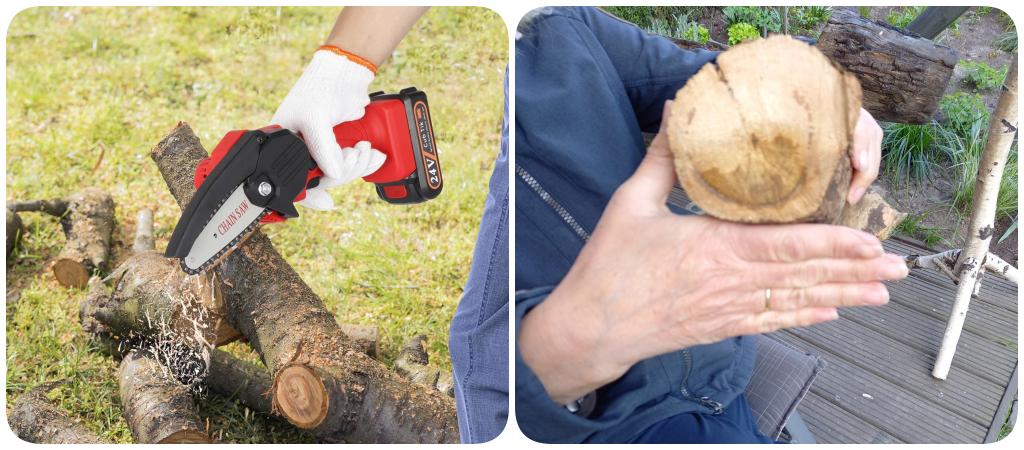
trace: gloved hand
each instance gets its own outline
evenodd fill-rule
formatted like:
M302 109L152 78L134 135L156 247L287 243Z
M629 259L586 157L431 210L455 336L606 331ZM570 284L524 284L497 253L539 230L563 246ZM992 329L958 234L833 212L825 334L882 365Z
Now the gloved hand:
M316 188L308 189L304 200L296 203L313 209L328 210L333 208L334 202L324 190L373 173L384 163L385 155L371 147L368 141L359 142L352 148L342 149L337 143L332 130L337 124L362 118L369 101L367 90L376 73L376 66L364 59L332 46L322 46L316 52L308 67L287 95L270 122L302 134L313 158L324 172L324 176Z

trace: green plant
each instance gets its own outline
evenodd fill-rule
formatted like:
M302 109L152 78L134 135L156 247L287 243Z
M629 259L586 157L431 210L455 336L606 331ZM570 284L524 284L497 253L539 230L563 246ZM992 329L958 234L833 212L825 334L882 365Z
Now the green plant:
M887 124L884 128L884 135L882 143L884 168L896 183L905 178L908 184L912 180L919 183L932 179L931 168L935 163L938 155L935 148L937 123L933 122L925 125L912 125L895 123Z
M895 9L891 11L886 15L885 20L887 22L891 25L898 28L905 28L927 7L923 6L913 6L909 7L905 7L901 10L897 10Z
M765 29L770 32L776 33L780 32L782 24L781 16L778 9L769 7L739 6L727 6L722 9L727 26L731 27L737 24L742 23L750 24L758 30Z
M987 124L990 116L983 103L980 95L962 92L958 92L953 95L946 95L943 99L940 106L945 122L944 126L951 129L958 135L962 137L968 136L971 131L972 125L976 123Z
M972 84L978 89L984 90L1001 85L1005 79L1007 75L1009 67L1008 65L1000 70L995 69L983 62L969 62L961 61L959 65L965 69L964 82L967 84Z
M973 122L966 136L959 135L951 129L939 128L939 149L946 154L953 163L955 173L951 206L957 210L959 215L965 215L971 209L981 156L984 150L987 130L985 123ZM1016 214L1018 207L1017 197L1018 193L1017 177L1018 173L1018 145L1015 141L1009 152L1004 168L997 199L996 218L1009 217Z
M701 25L695 25L697 26L686 28L682 34L682 38L694 41L697 41L703 44L706 44L710 38L709 30Z
M995 8L993 7L979 6L977 9L977 14L982 15L986 15L990 13Z
M832 13L832 7L824 6L798 6L790 9L791 22L791 26L795 25L802 28L809 29L820 23L825 22L829 19ZM870 7L868 7L868 14L870 14Z
M710 38L709 30L695 22L689 20L689 13L673 15L673 19L674 25L667 20L656 18L651 20L651 25L644 28L644 31L650 34L656 34L675 38L686 39L706 43Z
M1018 39L1016 27L1011 27L1011 28L994 40L991 45L999 50L1012 53L1018 51Z
M859 5L858 10L860 14L863 18L869 18L872 10L873 10L873 6L860 6Z
M759 31L753 26L747 23L737 23L737 24L730 26L728 30L728 45L735 45L750 40L755 40L761 38Z
M918 238L928 246L932 247L941 241L945 241L949 246L954 246L938 232L946 229L932 228L920 226L920 224L926 217L939 208L934 208L916 217L909 216L899 223L894 230L895 233L914 238Z
M997 242L997 244L1001 243L1013 233L1017 229L1018 225L1017 217L1010 218L1013 223L1007 229Z
M752 24L758 22L758 10L759 8L751 6L727 6L722 8L722 12L725 16L725 24L730 27L739 23L745 23Z

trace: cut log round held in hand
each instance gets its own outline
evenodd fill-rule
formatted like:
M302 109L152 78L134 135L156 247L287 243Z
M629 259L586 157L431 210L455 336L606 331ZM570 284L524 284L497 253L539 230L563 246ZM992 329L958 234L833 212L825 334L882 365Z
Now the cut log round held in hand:
M21 218L16 212L8 208L6 210L6 246L7 264L10 265L15 259L12 255L20 242L22 230L23 230Z
M426 385L454 398L454 382L451 372L443 371L435 367L429 366L429 356L426 350L426 335L418 335L408 341L403 347L399 357L395 362L393 367L398 374L414 382Z
M190 391L173 377L167 368L162 366L157 357L156 353L150 350L135 350L122 360L118 374L121 401L124 408L124 415L135 442L145 444L174 443L211 443L210 438L205 433Z
M854 74L860 82L864 93L863 104L876 120L920 125L930 122L940 103L958 60L958 54L950 48L910 32L896 28L882 22L872 22L862 17L854 8L839 7L834 9L815 46L833 61Z
M212 269L221 277L228 323L247 337L275 378L271 395L275 410L297 426L308 428L321 439L334 442L454 443L459 439L454 402L451 398L429 388L409 382L369 356L342 332L336 320L320 299L275 249L267 237L258 230ZM160 142L151 153L171 193L183 209L194 195L194 169L208 154L188 125L182 123Z
M66 237L66 243L54 263L53 270L56 279L65 287L84 288L94 271L106 272L108 268L110 239L113 228L115 208L113 200L109 193L99 188L88 187L68 197L42 201L14 202L8 204L8 208L14 211L38 211L59 217Z
M746 223L784 223L801 222L836 223L841 216L852 173L848 152L859 115L861 92L854 75L843 72L812 46L785 36L773 36L732 47L717 58L717 64L707 64L677 92L667 130L680 183L691 199L708 214L721 219Z
M44 383L30 390L18 398L8 416L8 423L15 435L19 438L30 443L45 444L114 444L112 442L99 436L70 418L47 398L47 393L65 383L66 379Z

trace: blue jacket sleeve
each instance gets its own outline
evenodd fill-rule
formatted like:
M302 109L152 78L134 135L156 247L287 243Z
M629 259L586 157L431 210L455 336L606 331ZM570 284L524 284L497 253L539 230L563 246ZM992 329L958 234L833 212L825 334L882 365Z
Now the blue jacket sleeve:
M576 416L554 402L550 397L539 380L522 358L517 344L515 352L515 386L516 420L521 430L528 438L541 443L578 443L599 428L588 419ZM517 292L515 296L515 334L519 335L522 318L534 307L543 301L555 287L549 286Z
M701 50L690 51L682 49L664 37L648 35L639 28L622 22L594 8L588 7L575 10L579 18L587 25L617 71L625 89L642 130L646 132L657 132L661 119L664 102L675 97L675 93L705 64L713 61L720 52Z

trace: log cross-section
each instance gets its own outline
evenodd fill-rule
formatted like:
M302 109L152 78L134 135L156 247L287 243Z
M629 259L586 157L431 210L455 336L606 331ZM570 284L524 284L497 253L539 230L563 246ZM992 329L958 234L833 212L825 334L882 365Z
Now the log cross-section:
M405 380L366 354L365 350L342 332L335 318L319 298L274 248L267 236L258 230L214 268L221 279L228 323L247 337L275 378L272 394L273 406L293 424L309 427L320 439L336 442L457 443L459 438L454 402L451 398L431 389ZM151 151L151 156L180 207L184 208L195 193L193 174L197 166L208 154L188 125L181 123Z

